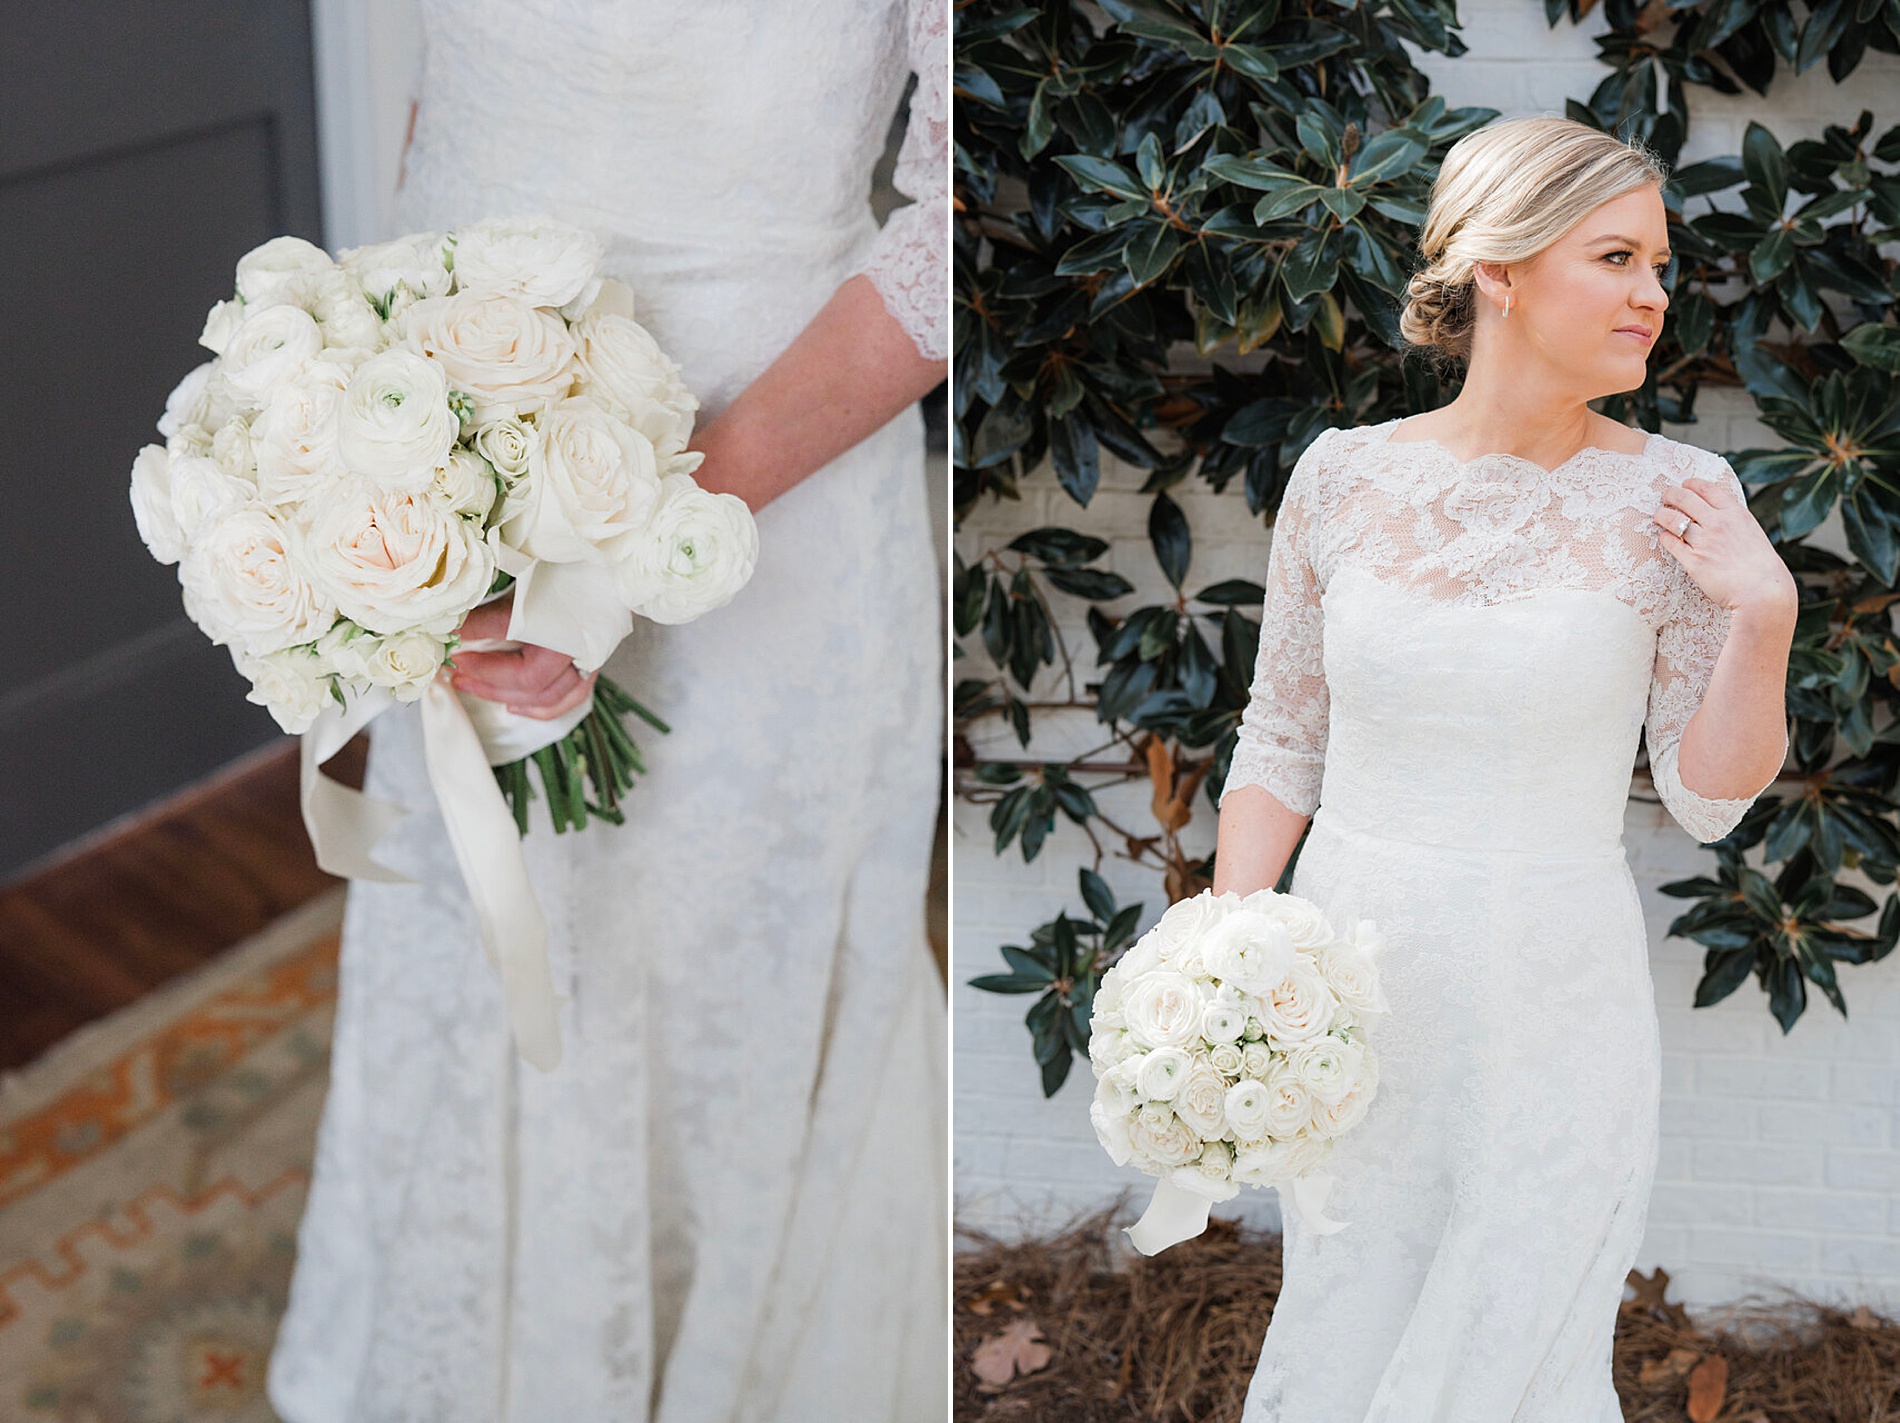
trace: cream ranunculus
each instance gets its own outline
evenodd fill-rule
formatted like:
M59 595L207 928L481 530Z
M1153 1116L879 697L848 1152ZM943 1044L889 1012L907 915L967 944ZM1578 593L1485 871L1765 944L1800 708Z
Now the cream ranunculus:
M1275 1045L1284 1045L1326 1032L1330 1026L1336 1002L1332 990L1311 962L1302 956L1280 982L1259 999L1259 1015Z
M1150 933L1154 936L1156 953L1164 960L1172 960L1186 944L1201 942L1213 926L1224 920L1236 902L1233 895L1216 896L1208 891L1174 903L1166 910Z
M331 493L316 512L303 546L314 579L329 595L343 614L373 632L388 634L413 628L447 634L485 594L494 577L494 561L477 524L441 509L427 494L390 491L353 479Z
M1331 1034L1323 1034L1288 1045L1287 1065L1306 1085L1316 1100L1330 1105L1338 1103L1359 1081L1360 1065L1365 1049L1361 1045L1349 1043Z
M1138 1084L1140 1060L1129 1060L1106 1069L1098 1078L1096 1100L1103 1102L1117 1115L1126 1116L1138 1108L1142 1100Z
M197 540L208 523L255 501L256 491L253 485L228 473L208 456L185 456L172 458L169 483L173 521L180 538L187 547Z
M338 451L347 470L388 490L407 493L424 491L433 481L436 468L445 461L457 438L459 423L448 402L449 387L441 366L410 351L389 349L359 364L349 378L337 418Z
M250 421L240 417L228 421L218 428L211 441L211 457L227 473L252 485L257 482L257 466Z
M601 284L597 273L605 249L592 232L541 214L485 219L454 231L454 279L459 290L518 298L536 307L561 307L571 303L591 301Z
M298 305L283 304L251 308L223 350L219 373L228 387L252 410L267 404L277 386L295 377L323 349L322 334L315 320Z
M231 656L240 673L253 683L246 700L266 707L285 733L296 735L306 732L333 698L324 660L299 646L294 648L257 657L234 648Z
M1281 893L1269 889L1256 892L1245 899L1247 905L1283 924L1297 949L1314 949L1335 937L1331 924L1315 904L1299 896Z
M729 603L751 577L759 554L755 521L742 498L703 490L687 475L670 475L662 483L662 498L645 527L628 534L614 546L616 583L623 602L633 613L662 624L685 623Z
M453 513L478 520L484 520L498 497L496 478L486 460L471 451L458 446L451 450L448 460L436 470L430 492L444 507Z
M1195 982L1185 976L1165 970L1157 970L1132 979L1127 986L1125 1011L1132 1032L1149 1048L1186 1047L1198 1040L1203 994Z
M1201 1023L1201 1035L1208 1043L1225 1045L1237 1043L1244 1031L1248 1013L1246 1004L1230 997L1216 996L1204 1006Z
M353 276L338 268L324 273L307 276L287 289L288 297L308 311L318 323L326 350L362 359L383 346L382 321Z
M589 394L648 437L662 461L682 452L690 438L698 402L681 380L678 365L665 355L646 328L628 318L598 311L589 313L574 328L583 393Z
M1136 1081L1141 1099L1155 1101L1173 1101L1192 1064L1192 1059L1186 1051L1177 1047L1162 1047L1145 1054L1137 1064Z
M1252 1078L1243 1078L1227 1091L1224 1108L1227 1121L1239 1142L1255 1142L1268 1136L1270 1092L1264 1083Z
M1212 926L1204 938L1204 952L1209 972L1224 982L1251 994L1266 993L1292 969L1298 955L1286 928L1276 919L1249 908L1239 908Z
M1248 1185L1269 1186L1301 1176L1320 1163L1329 1153L1331 1145L1327 1139L1314 1136L1301 1136L1290 1139L1251 1143L1237 1151L1233 1174L1234 1179Z
M347 476L338 441L339 423L351 371L344 364L320 359L311 363L297 378L279 387L252 426L259 497L272 506L307 501L329 483Z
M1159 936L1151 929L1125 950L1111 971L1118 971L1130 979L1160 967L1163 962L1159 950Z
M157 423L158 434L169 439L187 425L215 428L218 422L211 419L209 390L216 363L209 360L196 367L179 382L167 397L165 411Z
M253 249L240 258L236 266L236 292L249 307L267 306L284 299L284 294L301 276L326 272L334 268L331 258L319 247L301 238L286 235L274 238Z
M1204 1060L1197 1060L1181 1084L1172 1103L1175 1113L1204 1139L1211 1140L1219 1137L1228 1130L1225 1115L1225 1101L1228 1084L1223 1076Z
M131 471L130 499L140 537L154 558L162 564L177 564L185 551L185 543L173 506L171 484L171 456L164 446L149 444L141 448Z
M363 245L338 252L338 264L356 280L367 298L390 314L412 300L448 295L453 277L448 264L444 232L417 232L385 242Z
M209 309L199 339L200 344L220 356L224 353L233 335L242 323L246 314L245 304L235 299L219 301Z
M180 569L181 581L190 588L197 613L208 620L205 630L218 642L229 641L258 656L314 640L332 626L337 607L305 574L295 545L296 531L263 508L238 508L210 522L186 551Z
M585 397L573 397L552 408L539 422L539 437L530 452L530 469L525 485L510 492L517 509L499 528L504 542L529 557L559 563L608 559L615 540L646 528L661 500L662 490L652 446L647 439Z
M518 297L490 292L463 291L451 296L417 301L397 319L400 345L440 364L452 389L467 394L473 405L473 424L544 411L569 395L577 373L575 343L561 318Z

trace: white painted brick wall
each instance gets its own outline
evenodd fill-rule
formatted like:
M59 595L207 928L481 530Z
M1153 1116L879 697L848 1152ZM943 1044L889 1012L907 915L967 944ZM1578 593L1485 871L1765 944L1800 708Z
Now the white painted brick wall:
M1631 801L1625 839L1648 921L1664 1058L1663 1146L1639 1268L1667 1267L1676 1299L1709 1305L1780 1285L1900 1311L1900 955L1880 965L1843 969L1851 1020L1844 1023L1820 995L1784 1038L1752 979L1720 1006L1690 1008L1703 950L1693 942L1663 936L1684 903L1656 893L1657 884L1710 870L1714 862L1654 803ZM1083 1063L1053 1101L1042 1099L1021 1016L1030 1000L975 992L964 981L1003 968L995 946L1016 941L1063 906L1079 907L1074 875L1091 853L1086 837L1062 820L1033 865L991 855L986 810L959 802L955 814L955 1160L960 1220L999 1233L1047 1227L1126 1192L1145 1200L1147 1179L1111 1166L1086 1122L1089 1075ZM1466 57L1420 56L1448 103L1489 105L1510 115L1560 111L1563 95L1584 99L1606 71L1593 58L1601 20L1549 30L1530 0L1466 0ZM1693 90L1694 118L1682 161L1737 151L1748 119L1761 119L1786 143L1873 110L1877 134L1900 119L1900 62L1871 53L1847 85L1832 85L1821 66L1798 78L1778 75L1768 100ZM1161 597L1164 585L1148 550L1138 474L1109 463L1093 506L1081 511L1048 480L1032 485L1022 502L977 510L957 538L966 558L1039 524L1057 523L1116 541L1110 565L1139 585L1127 608ZM1268 536L1236 491L1216 497L1190 485L1180 498L1196 536L1191 588L1229 577L1263 578ZM1705 390L1698 424L1665 433L1717 451L1773 442L1739 392ZM1092 744L1092 722L1045 717L1031 751L1052 760ZM1164 905L1157 877L1113 859L1102 870L1123 901L1144 900L1150 923ZM1218 1211L1269 1226L1278 1224L1275 1193L1249 1192ZM1144 790L1103 795L1107 811L1131 827L1149 823ZM1093 643L1078 620L1063 630L1082 672L1092 670ZM1200 800L1189 843L1211 849L1214 817ZM1824 526L1816 541L1839 548L1837 526Z

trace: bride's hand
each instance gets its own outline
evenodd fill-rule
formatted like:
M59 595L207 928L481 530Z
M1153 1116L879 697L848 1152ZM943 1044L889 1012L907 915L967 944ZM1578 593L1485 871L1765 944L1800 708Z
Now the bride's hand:
M1680 485L1671 485L1662 496L1662 507L1653 518L1665 544L1711 601L1727 609L1757 606L1782 611L1792 617L1798 609L1799 595L1795 581L1763 529L1746 506L1721 482L1693 476Z
M449 680L456 691L503 703L509 711L536 719L553 720L581 704L591 694L596 674L582 674L567 654L533 644L521 644L515 651L458 651L453 654L454 667ZM476 607L468 615L458 631L464 640L492 639L505 641L512 608L512 596Z

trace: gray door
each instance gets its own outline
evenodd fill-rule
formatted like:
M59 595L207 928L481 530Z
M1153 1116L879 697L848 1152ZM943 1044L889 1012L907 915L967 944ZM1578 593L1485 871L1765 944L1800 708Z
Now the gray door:
M280 734L230 664L183 616L174 570L154 563L138 539L127 498L129 469L175 382L208 354L195 344L207 308L230 293L236 258L271 236L290 232L321 243L308 0L64 0L58 4L0 0L0 454L0 879L122 814L147 805Z

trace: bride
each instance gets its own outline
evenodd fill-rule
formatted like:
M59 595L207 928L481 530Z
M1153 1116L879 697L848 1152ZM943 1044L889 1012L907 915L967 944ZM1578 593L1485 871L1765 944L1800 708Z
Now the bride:
M1373 1032L1381 1083L1366 1118L1334 1148L1329 1212L1350 1228L1319 1236L1287 1212L1283 1282L1245 1405L1245 1423L1616 1423L1622 1416L1610 1374L1615 1317L1640 1243L1657 1158L1660 1054L1643 916L1619 836L1639 730L1663 805L1700 842L1726 835L1776 775L1787 748L1783 693L1798 591L1720 456L1601 417L1586 402L1640 386L1668 304L1665 172L1649 153L1565 118L1498 122L1454 144L1435 183L1402 327L1408 340L1466 363L1462 391L1442 410L1320 436L1296 463L1275 526L1255 683L1220 809L1216 892L1275 886L1311 818L1290 887L1335 915L1370 916L1387 936L1382 974L1392 1008Z
M942 1419L947 1391L944 1002L925 939L924 888L941 779L942 623L916 401L944 378L947 343L947 4L942 0L629 0L422 0L427 53L396 229L446 230L486 216L539 212L595 230L648 326L700 400L700 484L742 496L758 515L760 559L736 601L687 627L640 624L603 668L675 728L641 737L650 769L626 799L628 824L554 836L539 802L523 848L548 918L565 1056L551 1074L521 1066L427 778L413 707L374 723L367 791L417 808L377 852L417 884L353 883L347 905L330 1088L289 1305L272 1361L268 1395L285 1423L858 1423ZM533 716L558 717L591 688L564 656L532 648L457 655L456 686ZM866 204L872 171L909 70L918 76L895 182L914 201L879 231ZM503 637L507 606L472 614L465 637Z

